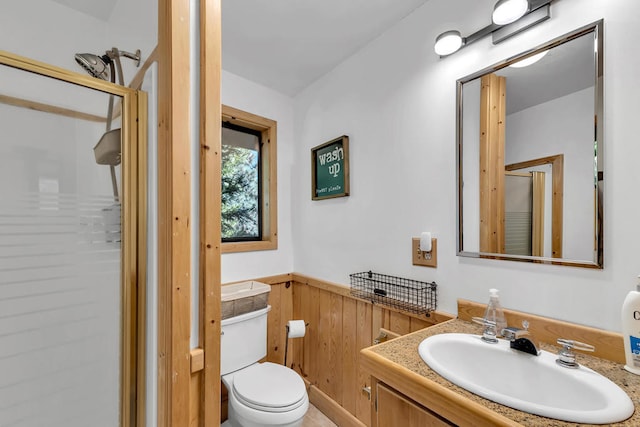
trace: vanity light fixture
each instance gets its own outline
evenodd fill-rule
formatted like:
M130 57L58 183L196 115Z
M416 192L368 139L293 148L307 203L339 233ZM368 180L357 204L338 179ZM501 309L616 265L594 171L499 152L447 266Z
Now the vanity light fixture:
M527 12L529 8L528 0L499 0L494 7L492 18L493 23L500 25L506 25L516 21L522 17Z
M463 40L459 31L455 30L451 30L443 33L438 36L435 43L434 49L437 54L441 56L446 56L455 52L460 49L463 43Z
M501 42L539 23L544 21L550 17L550 3L554 0L498 0L494 7L491 24L466 37L462 37L458 30L447 30L436 37L434 49L439 56L444 57L454 53L461 48L491 34L493 45Z

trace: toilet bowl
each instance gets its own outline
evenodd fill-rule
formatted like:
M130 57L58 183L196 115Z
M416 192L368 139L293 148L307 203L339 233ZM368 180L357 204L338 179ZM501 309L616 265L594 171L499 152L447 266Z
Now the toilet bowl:
M297 427L301 425L304 416L308 409L309 402L304 383L298 374L287 367L268 362L263 363L256 363L246 368L223 376L222 379L228 391L228 408L230 424L234 427L257 427L264 426Z
M221 378L228 391L228 419L222 426L243 427L299 427L309 406L309 400L304 382L298 374L285 366L269 362L259 363L266 355L267 317L270 306L258 310L222 320L221 351Z

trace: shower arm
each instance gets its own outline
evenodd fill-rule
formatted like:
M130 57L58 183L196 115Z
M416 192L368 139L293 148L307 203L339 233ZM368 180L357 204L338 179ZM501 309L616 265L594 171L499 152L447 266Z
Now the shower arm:
M115 77L116 71L118 75L118 84L124 87L124 81L122 67L120 57L123 56L135 61L136 67L140 66L141 51L138 49L135 54L125 51L121 51L114 46L111 50L106 52L110 59L111 82L115 83L116 78ZM116 174L114 165L110 165L110 170L113 192L115 200L119 200ZM107 132L111 130L113 116L114 96L112 93L109 98L109 106L107 120Z
M107 116L106 127L107 132L111 130L113 115L114 100L115 96L112 94L110 94L109 99ZM110 73L111 77L110 79L112 83L115 83L115 68L112 60L109 64L110 68Z
M132 53L124 51L118 51L119 50L115 47L111 50L117 51L119 52L119 56L123 56L133 60L135 61L136 68L140 66L141 57L141 53L140 49L137 49L135 53Z
M126 51L122 51L115 47L114 46L111 50L106 52L110 59L115 62L118 74L118 83L122 86L124 86L124 81L121 62L119 58L123 56L130 59L132 59L135 63L136 67L139 67L141 58L141 52L139 48L135 53L131 53Z
M115 47L105 53L112 60L109 62L110 70L110 79L112 83L115 83L115 75L117 71L119 85L124 86L124 79L120 57L123 56L135 61L136 67L139 67L141 58L141 52L138 48L134 54L126 51L122 51ZM114 95L110 95L107 122L107 131L111 130L113 114Z
M118 56L116 55L109 64L111 73L111 77L110 79L112 83L115 83L115 69L117 69L119 75L120 85L122 85L122 71L120 61ZM118 201L119 199L119 194L115 167L112 163L110 166L110 173L112 184L113 195L115 200ZM113 113L114 101L115 95L110 94L109 99L108 112L107 117L106 130L108 133L111 129L113 117ZM117 48L113 48L114 51L117 52ZM116 66L114 66L114 62L116 62Z
M139 58L132 54L124 51L120 51L115 47L113 47L112 50L107 52L108 56L112 59L112 62L115 62L118 78L118 84L124 87L124 81L122 67L120 59L120 56L124 56L136 60L139 64Z

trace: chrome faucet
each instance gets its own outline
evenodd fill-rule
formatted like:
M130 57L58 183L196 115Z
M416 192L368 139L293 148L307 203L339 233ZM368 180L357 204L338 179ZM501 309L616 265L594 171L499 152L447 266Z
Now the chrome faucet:
M540 355L539 344L528 330L529 322L525 319L522 323L523 329L512 327L505 328L501 331L501 335L507 340L510 341L510 348L537 356ZM488 343L494 344L498 343L496 322L480 317L473 317L472 321L484 326L482 340Z
M510 341L510 348L536 356L540 355L539 344L528 330L529 324L527 320L522 321L523 329L512 327L503 328L502 334L505 338Z

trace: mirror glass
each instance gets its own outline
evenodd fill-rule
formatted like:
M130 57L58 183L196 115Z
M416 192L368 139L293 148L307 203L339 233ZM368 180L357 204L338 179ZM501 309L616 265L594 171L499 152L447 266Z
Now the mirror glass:
M602 165L602 102L602 22L597 22L457 81L458 193L458 255L464 256L602 268L602 189L604 172ZM538 60L530 65L521 66L534 59Z

